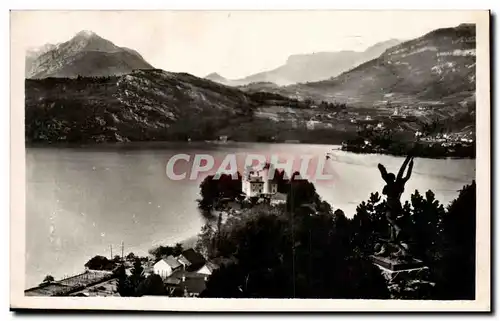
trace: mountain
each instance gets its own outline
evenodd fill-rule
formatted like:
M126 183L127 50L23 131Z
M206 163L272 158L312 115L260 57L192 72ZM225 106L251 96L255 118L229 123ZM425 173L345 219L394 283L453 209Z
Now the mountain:
M26 78L68 77L89 76L105 76L125 74L137 69L152 69L153 67L143 59L142 55L131 49L117 46L110 41L102 38L93 32L89 31L81 31L74 36L71 40L57 45L45 45L44 47L34 51L28 51L26 57L26 67L25 74Z
M212 81L215 82L226 85L229 84L230 81L227 81L229 80L223 77L217 73L212 73L204 77L204 78Z
M474 25L465 24L454 28L444 28L433 31L419 38L403 43L388 50L378 58L365 63L333 79L312 84L308 86L314 90L318 90L329 96L333 95L337 100L371 101L424 100L441 101L451 96L461 95L470 96L475 92L475 54L476 46Z
M46 44L38 47L30 48L26 51L25 63L25 67L26 75L27 75L36 59L45 53L56 48L57 46L58 45L50 44Z
M172 73L156 69L134 70L126 75L99 77L25 79L25 130L27 142L104 142L170 140L181 140L185 141L189 138L196 140L216 139L221 135L246 135L250 140L258 136L260 131L257 125L245 125L245 130L240 130L238 126L252 122L254 109L267 104L288 106L294 102L278 95L245 93L233 87L229 87L185 73Z
M387 49L400 43L400 40L392 39L374 45L362 52L352 51L328 52L322 52L307 54L293 55L289 57L284 65L272 70L259 73L241 79L233 80L228 80L216 74L209 74L211 80L234 86L240 86L261 82L271 82L281 86L300 83L323 80L336 76L360 64L377 57Z
M367 107L382 106L389 104L403 104L424 103L428 105L450 105L475 101L475 71L476 56L475 25L463 24L456 27L438 29L416 39L404 42L387 50L377 58L364 63L334 78L322 81L305 84L299 84L283 87L270 91L301 99L306 97L318 100L346 102L352 106L358 105Z

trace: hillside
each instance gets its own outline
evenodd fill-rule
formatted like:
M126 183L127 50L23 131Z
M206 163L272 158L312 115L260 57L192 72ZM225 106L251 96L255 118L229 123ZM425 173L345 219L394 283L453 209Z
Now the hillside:
M54 44L45 44L45 45L37 47L30 48L26 51L25 62L25 76L28 77L32 67L37 58L49 51L54 49L58 46Z
M464 24L454 28L439 29L413 40L405 42L389 49L380 56L334 78L319 82L289 86L281 89L282 93L304 97L310 97L332 101L339 101L366 106L394 104L413 104L419 102L438 105L445 104L453 104L471 100L474 95L475 89L475 25Z
M52 77L73 78L79 76L108 76L125 74L131 72L136 69L152 69L153 67L144 60L140 54L133 50L128 48L120 47L90 31L81 31L70 40L61 44L53 45L49 44L36 51L28 51L26 57L26 63L25 78L43 78Z
M400 41L395 39L390 40L378 43L361 52L353 51L325 52L306 54L293 55L288 58L285 64L275 69L255 74L241 79L231 80L225 78L215 73L210 74L205 78L225 84L235 86L244 86L252 83L269 82L282 86L299 83L324 80L333 77L358 65L377 57L387 49L400 43Z
M235 88L222 85L184 73L172 73L160 70L137 70L126 75L105 77L26 79L25 111L26 142L106 142L172 140L207 140L218 139L219 135L230 135L243 140L257 140L263 127L272 127L272 121L254 119L254 110L262 106L273 105L293 105L301 107L299 103L280 96L267 93L245 93Z

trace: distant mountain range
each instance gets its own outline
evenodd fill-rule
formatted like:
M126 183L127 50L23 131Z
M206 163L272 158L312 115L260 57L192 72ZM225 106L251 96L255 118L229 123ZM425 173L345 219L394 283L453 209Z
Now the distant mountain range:
M352 123L348 111L362 110L373 116L387 117L397 106L425 110L409 128L417 131L422 121L434 120L434 116L450 120L458 130L475 125L475 25L464 24L454 28L438 29L416 39L404 42L388 48L381 44L372 50L382 52L379 56L325 80L281 86L274 82L258 81L236 87L221 84L223 78L215 74L206 79L183 73L172 73L152 68L138 53L130 49L118 47L93 33L81 32L68 42L56 45L49 45L27 52L26 64L31 66L26 78L47 78L26 80L25 105L26 140L32 142L89 142L171 140L210 140L226 134L234 140L253 141L280 141L293 140L334 143L335 139L357 133L357 125ZM308 64L308 61L329 61L335 66L330 54L292 56L286 66ZM323 125L322 130L312 130L301 125L312 121ZM332 53L340 58L348 56L344 53ZM311 108L320 104L327 107ZM255 75L246 78L257 80Z
M400 43L402 41L395 39L390 40L378 43L361 52L353 51L323 52L295 55L290 56L284 65L272 70L255 74L241 79L231 80L227 79L216 73L209 74L204 78L220 83L233 86L240 86L252 83L267 82L274 83L281 86L293 84L324 80L338 75L343 72L353 68L358 65L365 62L378 57L387 49Z
M463 24L457 27L438 29L416 39L404 42L389 49L379 56L337 76L327 80L279 87L266 84L249 85L241 88L247 91L268 91L299 99L306 99L345 102L352 106L370 107L403 104L411 105L418 102L433 104L454 104L475 99L476 52L475 25Z
M152 69L153 67L143 59L141 55L132 49L116 46L110 41L102 38L93 32L89 31L81 31L70 40L66 42L58 44L48 44L41 47L29 50L26 54L25 73L26 78L66 77L71 78L82 76L107 76L125 74L131 72L135 69Z

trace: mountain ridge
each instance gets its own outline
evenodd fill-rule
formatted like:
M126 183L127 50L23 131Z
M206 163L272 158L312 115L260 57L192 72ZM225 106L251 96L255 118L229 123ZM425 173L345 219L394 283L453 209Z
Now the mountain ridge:
M450 119L461 128L473 125L475 117L475 28L469 25L458 27L438 29L420 37L386 49L376 58L360 64L336 76L321 81L280 86L272 82L257 82L237 87L224 85L209 79L196 77L187 73L175 73L149 68L133 68L128 64L131 59L142 59L133 49L125 50L108 41L103 42L94 34L82 33L71 43L57 45L55 60L65 62L67 55L73 63L65 66L65 73L81 77L26 79L26 140L32 142L99 142L165 140L215 140L221 135L239 141L278 141L297 140L311 142L339 143L340 139L356 133L358 118L373 117L373 121L389 121L412 137L422 122L434 121L435 117ZM399 107L410 110L414 120L394 120L391 115ZM93 73L88 77L80 74L79 61L82 57L93 66ZM224 79L216 72L206 78ZM50 50L39 57L51 57ZM124 65L133 71L123 73ZM121 62L117 55L125 56ZM297 55L292 60L304 58Z
M230 131L244 123L252 122L254 109L263 105L289 105L298 103L278 95L246 93L236 88L223 85L185 73L176 73L155 69L139 69L127 74L104 77L89 77L67 78L52 77L41 79L25 79L25 129L27 142L114 142L160 140L195 140L218 139L217 132L226 128Z
M103 38L91 31L84 30L77 33L74 37L67 41L56 45L48 44L44 47L49 49L42 52L38 55L34 55L33 52L27 52L25 76L27 78L67 77L72 78L80 76L109 76L129 73L135 69L151 69L154 67L147 63L144 59L137 51L129 48L117 46L109 40Z
M381 106L392 103L405 105L425 101L431 101L436 104L459 103L470 99L475 95L475 26L471 24L462 24L458 26L434 30L422 36L399 44L388 49L378 57L359 65L332 78L316 82L277 87L267 86L260 86L255 90L272 92L301 100L306 99L345 103L351 106ZM248 86L245 91L253 91L252 86Z
M414 96L427 99L439 99L456 93L475 91L475 26L470 24L462 24L458 26L434 30L420 37L404 42L389 49L377 58L364 63L331 79L308 84L309 88L328 88L328 92L335 92L335 97L346 100L350 96L358 96L371 97L378 100L383 100L385 94Z
M394 39L385 41L374 44L363 51L354 51L346 50L334 52L320 52L304 54L294 54L289 56L284 64L274 69L253 74L243 78L232 80L226 78L216 73L212 73L206 76L207 79L228 85L235 86L244 86L252 83L267 82L271 82L280 86L284 86L296 83L302 83L327 79L333 77L350 68L376 57L389 48L401 42L400 40Z

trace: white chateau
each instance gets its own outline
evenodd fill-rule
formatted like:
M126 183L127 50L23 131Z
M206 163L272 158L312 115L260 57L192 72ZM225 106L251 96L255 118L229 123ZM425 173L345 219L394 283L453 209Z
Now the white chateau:
M257 171L246 169L244 174L242 178L242 190L244 194L248 197L252 197L269 196L273 195L277 193L278 186L276 181L270 179L270 167L268 163L261 171Z

